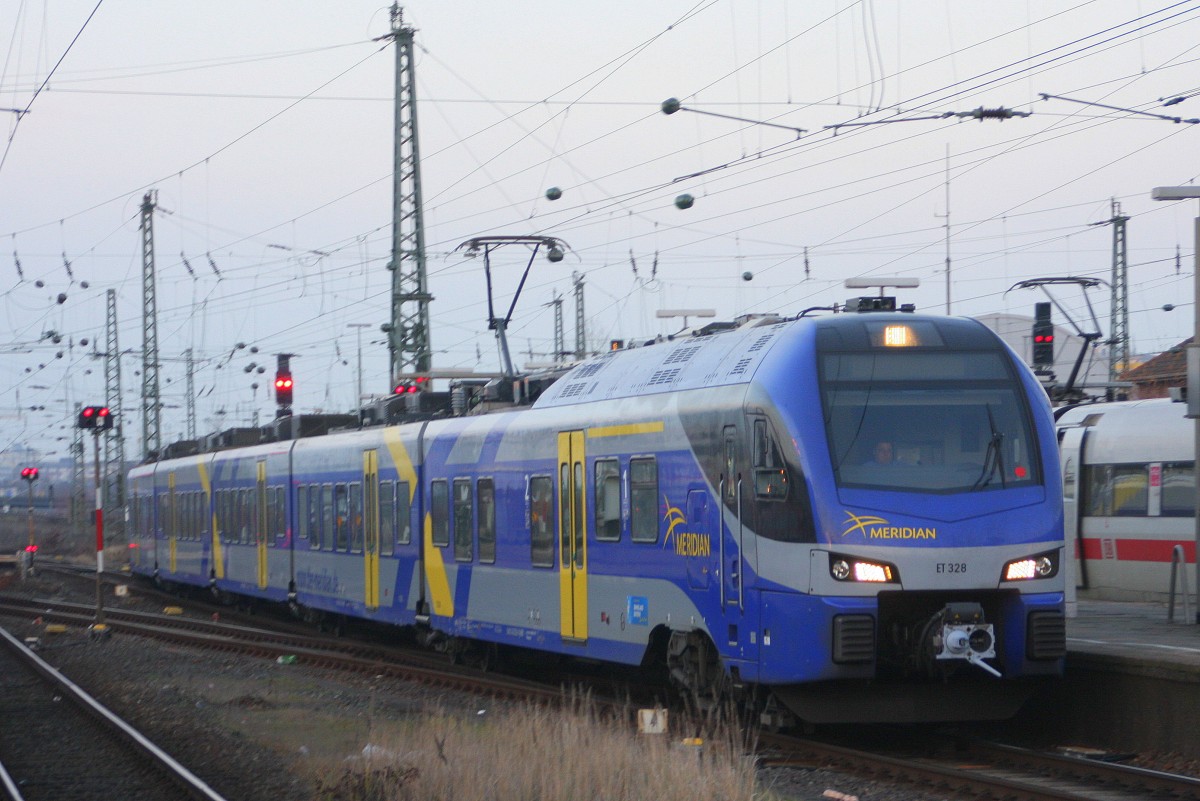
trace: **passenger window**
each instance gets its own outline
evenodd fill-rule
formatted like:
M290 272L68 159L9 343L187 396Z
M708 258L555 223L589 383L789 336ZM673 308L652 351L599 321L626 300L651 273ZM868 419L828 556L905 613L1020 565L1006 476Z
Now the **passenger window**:
M1145 516L1148 512L1148 478L1146 465L1117 465L1112 467L1112 506L1114 516Z
M407 481L397 483L396 498L397 544L409 544L411 540L410 486Z
M379 485L380 552L382 556L390 556L394 554L395 532L395 503L394 498L395 482L383 481Z
M453 509L454 541L454 551L456 561L473 561L473 519L472 484L469 478L454 479L453 485L454 495Z
M553 567L554 533L553 485L552 478L539 476L530 479L530 523L531 545L531 564L540 567Z
M363 549L363 539L362 488L360 483L355 482L349 485L349 511L348 518L350 542L350 553L361 553Z
M335 542L335 521L336 517L334 503L334 489L332 484L326 484L321 486L321 517L322 521L321 538L321 548L326 551L333 551Z
M432 543L436 546L445 546L449 544L449 531L448 527L449 499L447 480L439 479L431 482L430 502L432 525Z
M299 539L308 540L311 527L311 520L309 516L308 500L309 496L309 489L307 485L302 485L297 488L296 516L297 530L296 534Z
M656 461L654 457L630 459L631 541L651 543L658 541L658 481Z
M476 487L478 509L477 514L478 522L479 560L483 563L494 563L496 558L495 498L494 482L491 478L478 480Z
M603 541L618 541L620 537L621 511L619 462L613 458L595 461L594 472L594 506L596 539Z
M349 517L349 502L346 484L334 484L335 529L334 534L335 548L336 552L348 552L350 542Z
M272 492L272 505L271 509L272 521L272 529L276 538L285 539L287 534L285 518L284 497L284 491L282 487L275 487Z
M1161 515L1173 517L1193 517L1195 508L1195 487L1192 463L1163 463L1162 471Z

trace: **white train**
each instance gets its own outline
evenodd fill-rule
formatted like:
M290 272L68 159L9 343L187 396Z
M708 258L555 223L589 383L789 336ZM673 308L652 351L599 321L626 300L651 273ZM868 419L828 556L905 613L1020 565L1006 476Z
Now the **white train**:
M1103 600L1167 601L1170 590L1172 555L1176 545L1183 547L1188 588L1195 592L1195 546L1194 421L1185 417L1186 405L1167 398L1080 406L1064 411L1057 421L1063 481L1065 528L1068 552L1075 552L1074 575L1080 598Z

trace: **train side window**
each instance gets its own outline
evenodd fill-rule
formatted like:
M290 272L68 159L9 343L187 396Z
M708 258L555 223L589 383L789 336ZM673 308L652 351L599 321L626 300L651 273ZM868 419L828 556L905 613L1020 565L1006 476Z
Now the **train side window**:
M654 543L658 538L658 479L656 459L652 457L630 459L631 538L633 542Z
M602 541L619 541L621 532L621 488L619 462L615 459L604 459L595 461L594 470L594 508L596 539Z
M755 491L758 498L770 500L785 500L788 490L788 478L786 468L783 462L778 445L768 428L766 420L755 419L753 429L754 441L753 445L754 463Z
M453 499L454 553L456 561L473 561L473 509L472 486L471 480L466 478L455 478L453 484Z
M530 523L531 545L531 562L534 567L554 567L554 529L553 480L547 476L538 476L530 479Z
M286 539L287 532L285 523L284 504L284 491L282 487L275 487L270 491L271 495L271 524L272 530L276 539Z
M1084 516L1095 517L1108 516L1110 513L1111 494L1107 492L1110 466L1106 465L1085 465L1083 469L1083 479L1081 487L1083 494L1082 504Z
M395 482L387 481L380 481L378 491L380 529L379 536L380 556L390 556L394 554L395 546Z
M1111 487L1112 494L1112 514L1116 516L1146 516L1148 512L1148 465L1113 465Z
M723 429L724 447L724 502L731 506L736 505L737 498L736 427L728 426Z
M335 513L334 526L334 550L340 553L348 552L350 544L349 503L347 485L343 483L334 484L334 505Z
M411 540L411 515L410 486L408 482L401 481L397 484L396 497L397 539L397 544L409 544Z
M310 519L308 515L308 498L309 494L307 485L297 486L296 516L295 516L297 528L296 534L297 538L307 541L309 537L310 525Z
M355 482L348 485L348 505L347 524L349 539L349 550L353 553L361 553L363 549L363 528L362 521L363 517L362 492L361 483Z
M449 498L448 485L446 479L436 479L431 482L430 497L432 529L432 543L436 546L445 546L449 544L449 528L448 524L449 504Z
M1193 517L1195 508L1195 483L1193 462L1162 464L1161 516L1176 517Z
M323 550L330 551L334 550L335 536L335 524L334 489L332 484L323 484L321 490L321 516L322 520L321 543Z
M496 537L495 496L494 481L490 478L483 478L478 480L476 485L477 503L477 522L479 549L479 559L481 563L494 563L496 558Z

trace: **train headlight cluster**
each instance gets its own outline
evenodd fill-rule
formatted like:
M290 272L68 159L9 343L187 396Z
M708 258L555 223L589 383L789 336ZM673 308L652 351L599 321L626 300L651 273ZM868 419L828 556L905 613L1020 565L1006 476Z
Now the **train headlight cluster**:
M1013 581L1050 578L1056 575L1058 571L1058 552L1048 552L1009 562L1005 565L1002 575L1002 581Z
M837 581L846 582L894 583L898 581L898 573L895 567L887 563L870 561L830 554L830 575Z

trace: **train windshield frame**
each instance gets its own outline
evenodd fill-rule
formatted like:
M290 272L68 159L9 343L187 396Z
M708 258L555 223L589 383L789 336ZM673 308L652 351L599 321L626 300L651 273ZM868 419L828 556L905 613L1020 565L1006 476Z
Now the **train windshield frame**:
M940 494L970 493L1040 485L1043 480L1037 439L1025 391L1006 354L1000 350L900 349L875 348L858 351L825 352L820 355L819 372L825 426L836 481L839 487Z

